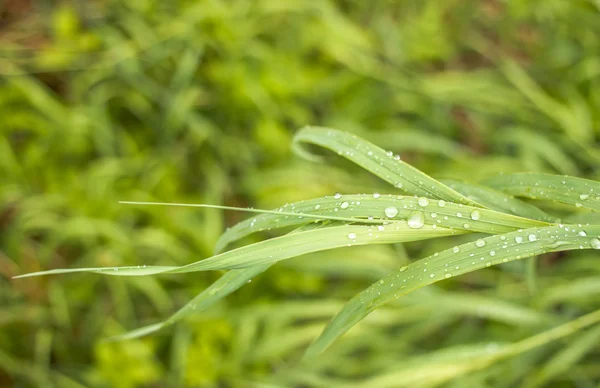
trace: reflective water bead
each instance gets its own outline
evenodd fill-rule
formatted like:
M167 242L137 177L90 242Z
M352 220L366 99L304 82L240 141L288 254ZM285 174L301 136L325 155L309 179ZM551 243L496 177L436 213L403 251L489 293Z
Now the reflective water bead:
M397 208L392 206L393 207L387 207L384 211L386 216L390 218L392 218L398 215L398 210Z
M375 198L376 199L380 197L380 194L378 193L373 193L373 198Z
M477 210L473 210L470 214L471 219L474 220L479 220L481 217L481 213Z
M529 234L528 236L528 240L531 242L533 242L537 240L537 236L534 234Z
M348 233L347 237L352 240L356 239L357 236L356 233Z
M485 240L481 239L477 239L479 240L476 240L475 245L478 247L482 247L486 245L486 244Z
M429 202L427 198L422 197L418 199L418 204L423 207L427 206L429 203Z
M345 209L349 207L349 202L345 201L341 203L340 207L343 209Z
M408 222L407 220L407 222L409 227L414 229L418 229L423 227L424 225L424 214L420 211L414 211L409 214Z
M342 194L338 192L337 191L334 195L334 198L337 199L341 198Z

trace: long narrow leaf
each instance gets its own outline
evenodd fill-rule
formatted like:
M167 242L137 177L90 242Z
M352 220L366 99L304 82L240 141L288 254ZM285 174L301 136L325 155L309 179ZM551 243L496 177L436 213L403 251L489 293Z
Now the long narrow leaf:
M342 131L320 127L306 127L298 132L293 139L293 148L296 153L314 161L321 160L301 147L302 143L314 144L329 149L346 158L398 188L408 193L453 202L480 207L480 205L401 160L399 156L395 155L390 151L386 151L359 137Z
M516 231L497 236L492 236L446 250L413 263L385 277L357 295L337 314L307 351L305 357L312 358L324 351L331 343L371 312L385 303L415 290L444 279L506 262L550 252L579 249L600 249L600 225L590 226L583 228L571 225L554 226Z

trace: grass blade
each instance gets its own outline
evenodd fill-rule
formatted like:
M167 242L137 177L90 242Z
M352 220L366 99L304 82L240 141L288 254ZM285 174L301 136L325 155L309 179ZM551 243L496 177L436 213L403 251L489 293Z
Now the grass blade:
M270 264L235 270L230 270L211 285L200 293L194 298L169 318L161 322L136 329L126 333L116 336L110 338L110 340L120 340L136 338L150 334L173 324L186 318L191 315L196 314L206 309L244 285L250 280L270 267Z
M183 266L161 267L145 266L137 266L104 268L56 269L17 276L25 277L76 272L93 272L118 276L139 276L163 273L184 273L198 271L232 269L246 268L261 265L272 264L276 262L305 254L344 246L406 242L445 236L462 234L464 231L426 225L416 228L410 227L406 221L396 221L380 228L363 225L345 225L311 230L289 234L242 247Z
M578 249L600 249L600 224L583 228L571 225L554 226L516 231L497 236L492 236L446 250L413 263L385 277L357 295L337 314L307 351L305 355L306 359L313 358L322 352L335 340L371 312L387 302L420 288L444 279L506 262L550 252Z
M517 173L501 175L484 181L485 184L512 195L535 199L540 199L560 202L580 208L581 207L587 208L597 212L600 211L600 182L586 179L573 177L540 173Z
M252 233L277 228L303 224L311 221L306 219L307 215L316 215L328 219L336 214L339 219L353 219L353 221L370 222L382 224L388 222L392 219L408 219L418 213L422 214L425 224L469 231L493 234L508 232L520 228L528 228L536 226L547 226L547 223L485 209L433 199L388 195L377 195L358 194L356 195L339 195L298 202L286 205L274 211L241 222L226 231L219 239L216 250L221 251L229 244ZM297 217L289 216L296 213Z
M293 139L293 148L296 153L310 160L317 161L321 159L301 147L302 143L314 144L329 149L346 158L398 188L410 194L449 201L472 206L483 207L447 186L441 183L401 160L399 156L394 156L392 152L388 152L357 136L342 131L320 127L306 127L298 132Z

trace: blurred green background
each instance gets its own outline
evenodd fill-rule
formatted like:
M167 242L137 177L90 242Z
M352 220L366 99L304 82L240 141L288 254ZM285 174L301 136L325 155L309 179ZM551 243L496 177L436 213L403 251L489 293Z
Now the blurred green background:
M247 215L230 211L124 206L118 200L204 203L270 208L294 201L341 192L397 192L341 159L318 166L290 154L290 139L304 125L324 125L353 132L402 155L403 159L435 177L476 180L502 172L540 171L600 179L600 3L596 0L375 0L129 0L66 1L0 0L0 387L164 387L329 386L363 382L363 386L395 386L382 377L405 362L425 363L441 349L517 341L566 320L600 308L600 264L596 253L545 254L537 262L538 277L528 276L528 263L511 263L433 285L372 314L312 366L296 362L304 349L347 299L393 269L450 245L451 240L333 250L280 263L217 306L189 321L150 337L123 342L103 342L102 338L163 319L220 276L216 272L141 278L109 278L85 274L12 280L16 274L52 268L150 264L179 265L210 256L220 232ZM566 371L551 362L565 344L557 343L457 379L446 386L525 386L596 387L600 377L600 348L571 353ZM600 342L600 330L592 328L569 341Z

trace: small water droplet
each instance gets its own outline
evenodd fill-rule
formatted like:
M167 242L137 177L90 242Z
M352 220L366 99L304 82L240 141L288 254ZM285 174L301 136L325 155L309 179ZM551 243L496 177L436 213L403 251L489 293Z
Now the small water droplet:
M403 272L407 270L408 268L408 266L404 266L400 268L399 271L399 272Z
M342 202L340 206L342 208L340 209L345 209L349 207L349 202L345 201L343 202Z
M447 204L446 203L444 200L439 200L438 202L438 206L443 207Z
M342 196L342 194L338 192L337 191L334 195L335 200L336 199L340 199Z
M531 242L533 242L537 240L537 236L534 234L529 234L528 236L528 240Z
M446 273L444 277L447 279L452 277L452 274L450 273Z
M523 241L523 237L521 236L516 236L515 238L515 242L518 243L522 243Z
M460 250L461 249L457 246L453 247L452 249L454 253L458 253Z
M583 231L578 232L578 236L583 237L587 236L586 232L582 230Z
M589 195L587 194L582 194L579 196L580 200L585 200L589 198Z
M383 227L385 226L379 225L377 227L378 231L383 232L385 228Z
M321 207L320 203L319 205L318 203L315 207L316 210L320 209Z
M597 238L593 238L592 240L591 238L590 244L593 249L600 249L600 240Z
M429 203L428 199L423 197L422 197L418 199L418 204L423 207L426 207Z
M398 209L395 207L387 207L384 211L386 216L390 218L394 218L397 214L398 216Z
M470 214L471 219L474 220L479 220L481 217L481 213L477 210L473 210Z
M352 240L356 239L357 236L356 233L348 233L347 237Z
M418 229L423 227L424 225L424 214L420 211L414 211L409 214L408 222L407 220L407 222L409 227L414 229Z
M436 218L437 217L437 213L431 213L431 218Z
M435 276L435 274L430 274L429 276L430 278L434 278Z
M372 197L373 195L373 199L374 197L376 199L380 197L380 194L378 193L373 193Z
M486 244L485 240L481 239L477 239L479 240L476 240L475 245L478 247L482 247L486 245Z

